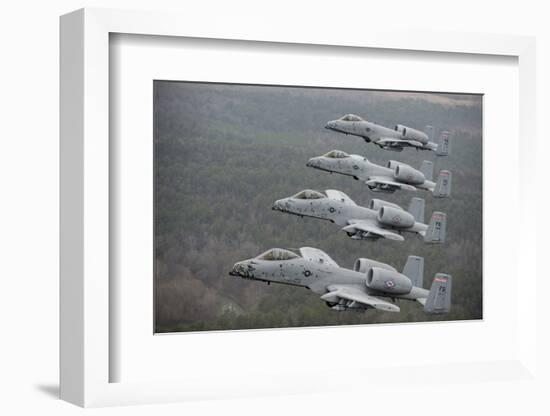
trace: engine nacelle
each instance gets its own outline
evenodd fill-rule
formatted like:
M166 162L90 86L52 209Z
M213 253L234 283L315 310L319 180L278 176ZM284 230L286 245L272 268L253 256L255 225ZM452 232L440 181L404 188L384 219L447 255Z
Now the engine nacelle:
M396 167L404 163L393 160L389 160L387 163L387 167L393 170L395 170Z
M367 273L371 268L375 267L387 270L396 272L396 269L389 265L373 260L365 258L358 258L355 262L353 268L354 271L362 273Z
M413 286L411 280L406 276L400 273L376 267L372 267L367 273L366 286L370 289L397 295L401 295L409 293Z
M399 205L378 199L371 199L368 206L369 209L377 211L382 207L385 206L392 207L398 209L402 209Z
M427 144L429 142L429 138L427 134L421 131L405 126L401 125L397 125L394 129L400 133L403 139L418 141L423 144Z
M390 226L394 228L408 228L412 227L415 223L415 217L408 212L401 209L397 209L393 207L384 206L379 209L378 214L378 221L386 226Z
M410 184L417 185L424 183L426 179L423 173L407 165L398 165L395 169L394 173L394 177L398 180L402 182Z

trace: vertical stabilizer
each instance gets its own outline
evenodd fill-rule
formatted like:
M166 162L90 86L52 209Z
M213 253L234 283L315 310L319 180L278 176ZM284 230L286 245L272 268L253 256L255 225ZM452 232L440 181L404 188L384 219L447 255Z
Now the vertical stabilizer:
M437 156L447 156L450 154L451 146L451 136L449 131L441 131L439 138L439 140L436 152Z
M433 163L429 161L423 161L421 165L420 170L424 175L426 179L426 180L433 181Z
M435 187L433 191L433 196L437 198L445 198L449 197L451 193L452 177L452 173L447 170L441 170L439 174L437 182Z
M437 273L435 276L431 286L429 294L424 306L424 312L431 314L441 314L448 313L451 308L451 299L452 279L451 275L441 273Z
M428 135L429 141L433 141L434 133L434 127L430 125L426 125L424 129L424 132Z
M446 213L436 211L432 215L428 228L424 236L424 242L429 243L437 244L445 242L446 234Z
M424 262L424 258L422 257L412 255L409 256L405 265L402 273L410 279L414 287L422 287L423 283Z
M420 223L424 223L425 213L425 200L421 198L416 197L411 199L408 209L408 212L414 217L415 221Z

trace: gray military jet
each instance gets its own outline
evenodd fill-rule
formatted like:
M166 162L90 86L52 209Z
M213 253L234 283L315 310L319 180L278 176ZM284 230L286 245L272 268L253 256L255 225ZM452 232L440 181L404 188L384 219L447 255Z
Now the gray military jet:
M343 192L336 190L327 190L323 193L315 190L304 190L292 196L278 200L273 204L272 209L291 214L327 220L340 226L350 238L357 240L375 240L382 238L400 241L404 240L403 233L415 233L423 237L426 243L444 243L446 228L446 214L441 212L434 212L428 225L424 224L425 201L420 198L413 198L407 211L396 204L373 198L369 203L368 208L357 205L354 201Z
M451 191L452 173L447 170L441 170L437 182L433 182L433 162L423 161L419 171L406 164L392 160L388 162L387 167L377 165L369 161L363 156L351 154L338 150L332 150L324 155L309 159L306 165L317 169L346 175L362 181L374 192L381 192L392 193L399 189L414 191L418 189L429 191L437 198L445 198L450 196Z
M318 249L307 247L301 247L298 254L289 250L274 248L256 257L236 263L229 274L233 276L270 283L278 283L304 287L315 293L332 309L338 311L365 311L371 308L391 312L399 312L400 308L394 303L398 299L416 301L423 305L425 312L431 314L442 314L450 311L452 278L449 274L437 273L432 282L430 290L422 289L424 262L424 258L416 256L409 256L401 274L392 266L362 257L356 261L352 270L342 268L324 252Z
M325 128L331 130L342 133L358 136L364 139L367 143L372 142L377 145L382 149L401 152L406 147L410 147L419 150L426 150L433 151L439 156L447 156L450 152L450 145L451 137L449 131L441 131L438 144L429 140L433 134L434 128L431 126L426 126L428 133L402 125L396 125L393 129L382 126L366 120L354 114L347 114L339 119L330 121L326 124Z

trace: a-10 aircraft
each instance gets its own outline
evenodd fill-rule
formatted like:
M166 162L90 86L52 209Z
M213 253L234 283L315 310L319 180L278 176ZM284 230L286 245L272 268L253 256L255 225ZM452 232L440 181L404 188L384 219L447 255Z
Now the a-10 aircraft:
M437 198L445 198L450 196L451 191L452 173L447 170L440 170L437 182L433 182L433 162L423 161L419 171L406 164L392 160L388 162L387 167L381 166L371 162L363 156L351 154L338 150L333 150L323 155L309 159L307 166L321 170L350 176L362 181L374 192L383 192L392 193L399 189L414 191L418 189L429 191Z
M421 131L402 125L396 125L393 129L382 126L364 119L354 114L347 114L339 119L327 122L325 128L331 130L342 133L358 136L364 139L367 143L372 142L377 145L382 149L401 152L405 147L410 147L419 150L426 150L433 151L439 156L447 156L450 152L450 145L451 137L449 131L441 131L438 144L429 140L434 130L432 126L426 126L426 130L430 131L430 136L425 132Z
M441 314L450 312L452 280L449 274L437 273L432 282L430 290L422 289L424 262L423 257L409 256L401 274L392 266L362 257L355 262L353 270L342 268L324 252L318 249L307 247L301 247L298 254L289 250L274 248L256 257L236 263L229 274L235 276L270 283L278 283L305 287L318 295L331 309L339 311L365 311L371 308L391 312L399 312L400 308L395 303L396 299L416 301L423 305L425 312L431 314Z
M407 212L398 205L377 199L372 199L367 207L359 206L343 192L336 190L327 190L323 193L315 190L304 190L292 196L278 200L273 204L272 209L291 214L327 220L340 226L352 239L361 240L385 238L400 241L404 240L402 233L416 233L423 237L426 243L444 243L446 230L446 214L441 212L433 212L429 225L424 224L425 201L420 198L412 198Z

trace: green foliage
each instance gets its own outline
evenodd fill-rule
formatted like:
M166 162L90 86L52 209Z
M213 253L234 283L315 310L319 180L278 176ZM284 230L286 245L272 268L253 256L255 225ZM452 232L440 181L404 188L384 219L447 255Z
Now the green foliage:
M187 331L447 320L478 319L482 317L482 175L481 98L476 96L411 94L344 90L215 85L156 81L155 86L155 319L157 332ZM309 169L305 166L306 160L333 149L364 155L374 162L382 164L393 158L418 167L423 159L435 161L435 170L448 169L453 172L453 193L451 199L439 200L426 193L416 193L426 199L426 217L434 210L445 211L448 217L447 242L441 246L426 245L412 235L404 243L382 240L375 242L351 241L332 224L314 219L302 219L270 210L274 201L305 189L339 189L364 206L370 198L379 197L406 207L415 194L402 192L391 195L372 194L363 184L350 178ZM448 272L454 276L452 313L443 317L425 315L418 303L400 301L401 313L395 314L370 310L366 313L332 311L314 294L307 289L248 281L227 275L233 264L273 247L294 248L311 245L325 251L344 267L350 267L357 257L368 257L402 268L409 253L425 257L425 287L429 286L435 272ZM426 123L454 131L452 154L446 158L437 158L431 153L406 150L401 153L383 151L357 138L327 131L323 127L326 122L348 112L352 112L386 125L398 123L421 129Z

